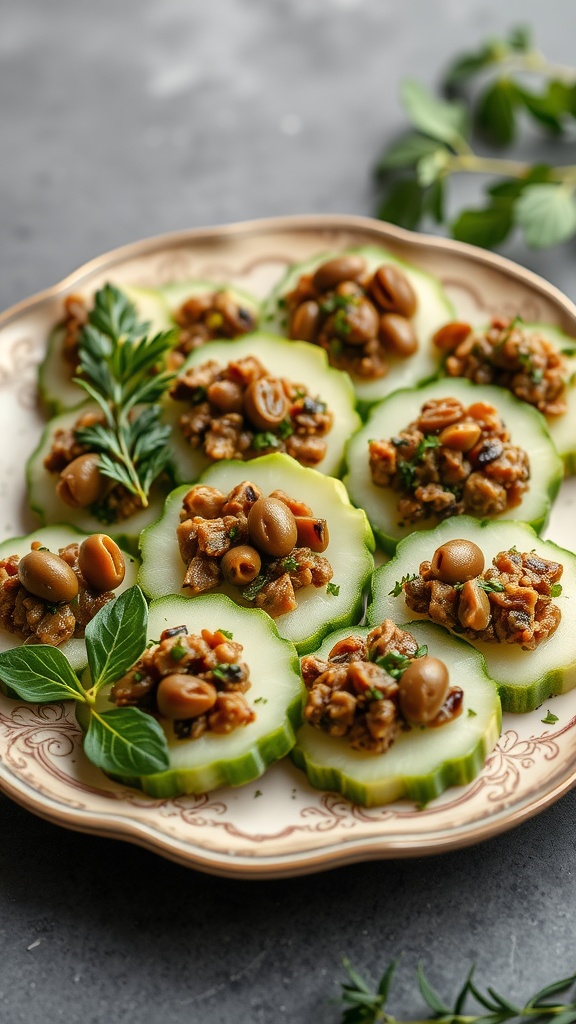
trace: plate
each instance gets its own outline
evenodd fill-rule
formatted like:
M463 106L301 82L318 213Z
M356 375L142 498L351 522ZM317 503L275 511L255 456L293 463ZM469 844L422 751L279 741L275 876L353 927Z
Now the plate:
M338 795L311 789L302 773L287 761L275 765L262 779L237 791L232 789L162 801L109 781L83 757L80 736L70 706L57 704L38 707L0 697L0 789L29 810L64 827L132 842L188 866L223 876L253 878L293 876L369 859L420 856L476 843L510 828L548 806L576 783L576 690L525 716L505 716L502 737L478 778L467 787L453 788L422 810L406 802L368 810L351 804ZM190 278L224 279L261 297L276 283L290 262L304 260L319 252L375 243L440 278L460 317L476 323L496 314L520 315L527 321L544 321L576 336L576 307L558 290L535 275L494 254L456 242L414 234L369 219L347 216L305 216L281 218L177 233L132 244L91 261L56 286L16 306L0 317L0 432L9 439L0 456L0 539L32 531L35 524L26 509L23 464L38 438L42 423L36 402L36 365L41 360L49 330L61 315L62 298L73 291L94 291L106 281L147 286ZM576 500L576 478L564 483L546 535L570 547ZM541 722L549 708L559 719L552 727Z

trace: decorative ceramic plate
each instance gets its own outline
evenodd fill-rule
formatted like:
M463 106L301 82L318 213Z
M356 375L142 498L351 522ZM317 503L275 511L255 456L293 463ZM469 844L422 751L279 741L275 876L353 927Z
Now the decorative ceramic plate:
M185 865L231 877L278 877L308 873L360 860L422 855L472 844L510 828L548 806L576 783L576 690L525 716L505 716L502 737L478 778L466 788L451 789L421 811L406 802L368 810L350 804L340 796L311 789L302 773L287 761L277 764L259 781L238 790L228 789L197 797L157 800L110 781L84 759L79 731L69 705L32 706L0 697L0 788L20 804L51 821L70 828L134 842ZM35 525L25 506L24 461L36 444L42 424L36 405L36 366L42 357L49 330L61 315L63 296L75 291L93 291L106 281L147 286L193 278L228 281L262 298L280 278L289 263L348 246L376 244L440 278L460 318L482 323L494 314L520 315L528 322L549 322L576 336L576 307L554 287L501 257L459 243L417 235L367 219L342 216L304 216L183 232L129 245L87 264L55 287L16 306L0 317L0 429L4 442L0 459L0 539L30 532ZM572 545L576 480L565 481L546 535L568 548ZM549 708L559 719L552 727L541 722Z

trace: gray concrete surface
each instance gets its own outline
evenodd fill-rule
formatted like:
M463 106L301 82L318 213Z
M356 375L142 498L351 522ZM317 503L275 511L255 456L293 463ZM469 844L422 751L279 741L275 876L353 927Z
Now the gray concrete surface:
M397 96L398 80L407 72L432 85L451 55L520 21L533 24L540 46L557 61L571 62L576 14L572 0L483 0L407 0L401 5L381 0L161 0L0 0L0 308L53 283L82 262L114 246L171 229L291 212L373 212L371 168L381 148L404 123ZM344 955L373 976L394 956L402 955L393 1007L406 1018L420 1007L413 976L420 960L437 986L451 995L474 959L479 980L518 996L574 969L576 893L573 880L576 798L572 793L536 819L475 849L426 860L365 864L310 878L261 884L217 880L197 874L127 845L62 831L0 798L0 1019L7 1024L180 1022L337 1024L340 1012L334 1005ZM574 243L546 253L528 253L515 241L506 251L576 296ZM557 146L531 138L521 147L532 158L574 160L574 145ZM467 181L452 199L474 195L478 184Z

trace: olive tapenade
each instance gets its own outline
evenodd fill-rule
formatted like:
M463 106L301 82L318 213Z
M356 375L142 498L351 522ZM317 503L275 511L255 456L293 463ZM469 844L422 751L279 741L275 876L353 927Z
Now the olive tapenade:
M304 587L325 587L332 579L333 571L328 559L322 556L329 543L328 527L325 520L314 517L312 509L304 503L293 499L280 489L266 497L257 485L245 479L226 495L217 489L200 484L190 489L183 499L177 536L181 557L187 567L182 585L194 596L225 582L239 589L243 599L264 610L274 618L294 610L297 605L295 592Z
M302 660L302 674L309 693L304 715L309 724L335 737L346 737L352 748L378 754L388 751L400 730L418 726L436 727L449 723L461 713L464 693L460 687L450 685L449 673L444 661L428 655L426 645L420 646L410 633L397 627L391 620L386 620L365 637L351 636L340 640L330 651L326 660L310 655Z
M193 449L200 449L210 460L233 459L248 460L266 452L276 450L288 453L303 465L316 466L325 458L327 447L326 436L332 428L333 415L321 398L313 396L305 385L294 383L285 378L271 374L254 355L231 360L224 368L215 360L186 368L173 384L170 393L175 400L187 403L188 407L179 417L179 427L184 437Z
M294 289L284 295L289 337L317 344L327 351L332 365L369 380L382 377L387 373L389 356L408 358L418 350L418 341L412 322L419 301L407 275L395 263L383 264L368 272L366 261L360 254L348 253L323 262L311 273L301 275Z
M442 545L435 551L431 561L421 562L418 573L402 582L406 603L411 610L428 616L440 624L471 638L490 643L518 644L525 650L533 650L557 630L562 613L553 599L561 593L562 564L542 557L534 552L520 552L515 549L499 552L492 560L492 566L484 571L484 555L476 543L465 539L456 538Z
M258 325L258 317L251 303L241 301L237 293L224 288L195 290L172 314L174 321L180 329L177 342L169 355L169 365L175 369L181 366L188 354L209 341L219 339L234 339L255 330Z
M465 513L483 518L502 514L518 505L528 487L530 468L528 454L519 446L511 443L510 433L493 405L483 401L474 402L466 408L456 397L431 398L424 403L417 418L392 438L383 440L372 439L369 443L369 464L372 481L376 486L390 488L401 495L397 503L398 518L405 523L415 523L431 516L441 519Z
M33 642L59 646L74 637L83 637L86 626L102 606L115 597L114 590L123 583L126 567L123 553L111 538L102 534L95 534L80 542L73 542L59 549L57 554L50 551L38 540L32 541L29 553L21 556L14 554L0 559L0 627L29 643Z
M254 721L257 715L244 696L251 684L248 666L242 661L243 647L221 631L202 630L201 635L189 634L186 625L164 629L158 643L150 646L124 676L115 682L110 694L110 700L119 707L135 706L172 721L175 735L178 739L197 739L206 733L227 734Z

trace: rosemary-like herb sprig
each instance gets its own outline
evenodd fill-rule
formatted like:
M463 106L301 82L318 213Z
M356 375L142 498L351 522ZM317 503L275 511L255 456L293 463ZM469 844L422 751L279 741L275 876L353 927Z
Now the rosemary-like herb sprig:
M508 1022L530 1021L535 1022L555 1021L559 1024L574 1024L576 1020L576 997L567 1002L548 1001L576 984L576 974L552 983L539 990L521 1006L495 991L490 985L484 994L474 983L474 966L471 967L452 1004L447 1003L436 991L427 979L421 966L417 970L418 987L421 995L432 1014L422 1018L408 1020L397 1018L386 1010L392 982L397 966L397 961L393 961L388 965L376 987L372 987L346 959L344 964L349 979L342 984L341 1000L345 1007L340 1024L428 1024L432 1020L446 1024L504 1024ZM477 1006L465 1011L472 1000ZM469 1012L475 1009L480 1012Z
M170 434L170 427L161 423L157 402L175 375L166 371L155 372L174 340L173 330L149 335L149 324L139 321L134 306L120 290L107 283L95 296L95 303L79 339L79 365L82 375L74 379L98 405L106 421L76 430L76 439L90 451L100 454L100 473L120 484L137 497L144 508L148 505L148 495L153 482L167 467L170 456L167 444Z

